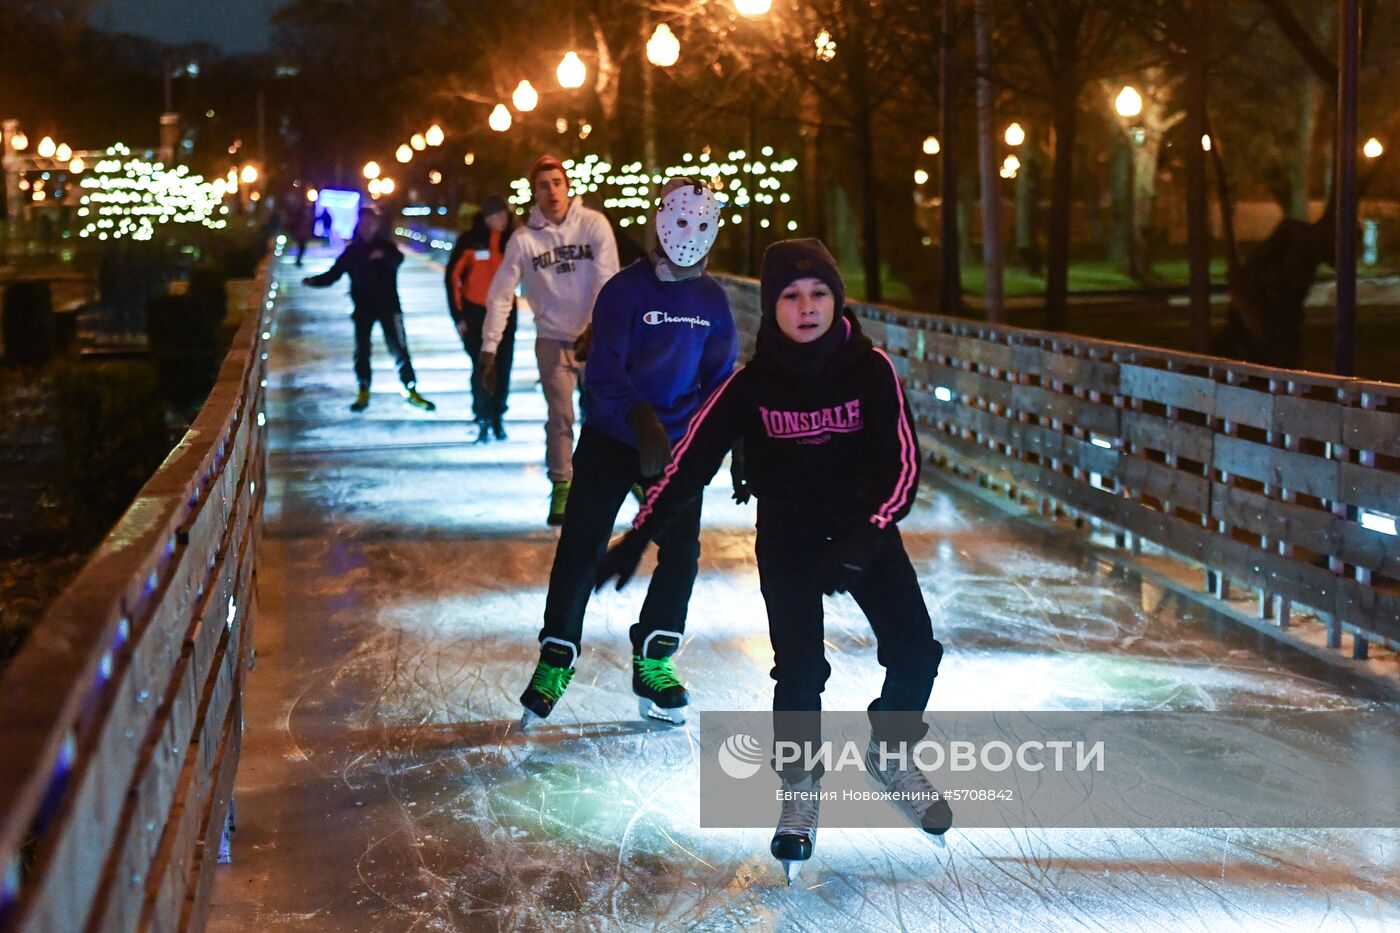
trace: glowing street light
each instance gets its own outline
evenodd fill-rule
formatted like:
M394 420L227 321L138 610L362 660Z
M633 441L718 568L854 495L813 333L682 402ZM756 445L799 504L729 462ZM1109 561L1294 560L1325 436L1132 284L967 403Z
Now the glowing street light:
M411 146L413 150L422 151L425 149L427 144L424 135L420 133L416 133L411 137L409 145Z
M57 146L54 157L61 162L67 162L71 160L72 156L72 149L68 144L62 143Z
M395 153L395 157L398 162L406 164L413 158L413 151L408 144L401 144L397 149Z
M19 151L23 151L28 147L29 143L28 137L21 131L14 134L11 138L11 145L14 150Z
M386 195L393 193L396 187L393 179L388 177L380 179L381 192Z
M491 113L488 119L488 124L491 129L498 132L504 132L508 130L513 122L509 111L503 103L498 103Z
M735 9L742 15L751 17L766 14L771 8L771 0L735 0Z
M1010 146L1017 147L1024 143L1026 136L1024 129L1018 122L1013 122L1007 128L1004 135L1005 142Z
M382 181L377 177L369 180L367 188L368 192L372 197L377 199L383 192Z
M441 171L434 170L429 173L428 177L429 183L434 185L441 184L443 180L443 175Z
M828 62L834 58L837 50L837 46L828 30L822 29L815 38L814 42L816 50L816 55L819 61Z
M1143 104L1143 99L1140 93L1130 85L1125 85L1115 99L1114 105L1117 113L1123 118L1134 118L1142 114Z
M917 169L914 174L914 180L916 185L923 185L927 183L930 177L927 171L923 169Z
M1203 151L1211 152L1212 146L1212 141L1209 134L1203 134L1201 138L1201 144Z
M1007 155L999 171L1001 177L1007 179L1011 179L1016 177L1021 165L1019 158L1013 154Z
M923 142L922 147L923 153L927 155L937 155L941 150L941 146L939 140L933 136L927 136Z
M561 87L568 89L575 89L581 87L586 79L587 72L586 67L574 50L567 51L558 66L556 72L558 81Z
M373 180L379 178L381 173L381 166L375 161L368 161L363 168L363 175L366 179Z
M538 104L540 96L528 80L522 79L517 86L512 95L512 101L516 110L523 113L533 111Z
M474 152L468 152L464 154L463 161L464 165L469 166L473 165L475 160Z
M46 135L39 143L36 151L39 157L44 158L52 158L55 154L57 147L53 139Z
M69 171L74 174L80 174L85 170L86 164L81 157L74 157L69 164Z
M316 203L319 198L319 191L315 188L309 188L306 193L306 200L311 203Z
M1363 154L1370 159L1375 159L1380 157L1384 151L1384 146L1376 137L1370 137L1363 146Z
M434 124L425 132L424 137L427 144L434 147L442 145L445 139L445 132L439 124Z
M250 185L257 181L259 174L258 169L250 163L244 166L240 174L240 179L244 185Z
M667 24L661 23L655 29L646 46L647 59L655 66L664 68L672 66L678 61L680 46L678 40Z

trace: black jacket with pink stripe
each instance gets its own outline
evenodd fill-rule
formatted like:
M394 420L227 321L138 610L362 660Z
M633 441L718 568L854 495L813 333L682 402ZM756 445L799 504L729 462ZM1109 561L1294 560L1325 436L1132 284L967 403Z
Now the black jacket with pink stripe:
M863 522L883 529L905 517L917 493L921 459L910 410L891 359L864 336L855 317L846 311L842 318L849 329L846 341L822 372L805 377L792 374L760 350L749 364L738 369L700 408L673 451L673 460L650 490L633 526L651 538L712 479L729 449L742 438L746 480L765 511L794 512L834 533Z

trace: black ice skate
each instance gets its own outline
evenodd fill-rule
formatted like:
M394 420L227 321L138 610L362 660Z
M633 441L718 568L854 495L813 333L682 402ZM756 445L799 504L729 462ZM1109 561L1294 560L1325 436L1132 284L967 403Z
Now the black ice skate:
M535 722L547 718L563 694L575 672L574 665L578 655L578 646L561 639L546 637L542 642L540 657L529 685L519 699L524 709L521 721L522 730L527 729Z
M792 885L806 861L810 860L814 850L820 806L820 784L818 779L808 775L793 784L786 779L782 780L782 795L779 821L770 845L770 853L782 863L788 885Z
M866 753L867 776L878 789L898 795L889 801L914 827L921 829L937 846L946 847L946 842L943 837L953 822L952 810L947 801L913 760L896 752L897 746L891 744L889 756L882 756L882 745L872 738Z
M640 653L633 655L633 689L639 700L639 714L645 719L651 719L682 726L685 721L685 708L688 704L688 692L675 674L672 658L682 639L681 633L668 631L656 631L647 636Z

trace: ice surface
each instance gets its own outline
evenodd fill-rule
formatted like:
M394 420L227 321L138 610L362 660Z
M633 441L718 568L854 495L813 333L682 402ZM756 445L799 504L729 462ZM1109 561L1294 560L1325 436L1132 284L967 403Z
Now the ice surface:
M524 737L515 728L518 695L531 672L555 533L544 525L549 486L542 466L544 404L535 383L528 316L522 322L505 443L473 446L466 361L443 304L439 267L411 257L401 273L408 332L422 392L439 404L433 415L406 406L377 332L373 404L352 416L351 330L342 289L307 290L285 259L269 376L270 486L260 571L256 669L249 673L233 864L219 868L212 930L696 929L701 930L1200 930L1393 929L1400 924L1400 834L1394 831L957 831L941 851L912 831L821 831L815 857L790 890L766 849L771 830L702 830L698 825L695 744L689 731L639 722L629 686L626 631L645 595L642 586L594 597L577 679L547 725ZM933 482L904 528L946 656L931 704L936 709L1113 709L1344 708L1379 703L1320 665L1208 620L1169 594L1121 579ZM771 655L752 556L752 508L733 504L723 470L706 498L702 565L679 665L699 709L767 708ZM880 683L872 636L857 608L846 598L828 602L829 709L862 709ZM308 272L330 259L311 251Z

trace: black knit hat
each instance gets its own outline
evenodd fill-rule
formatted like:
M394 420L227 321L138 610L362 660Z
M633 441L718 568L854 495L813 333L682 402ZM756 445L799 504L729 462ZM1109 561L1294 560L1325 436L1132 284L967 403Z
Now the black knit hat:
M484 198L481 205L481 213L483 217L489 216L499 212L509 212L508 206L505 200L500 195L492 193Z
M760 305L763 318L772 319L775 315L776 303L783 290L794 281L808 277L820 279L831 288L835 302L835 315L839 319L845 304L844 282L835 260L821 241L814 238L800 238L778 241L768 246L763 255L760 272Z

